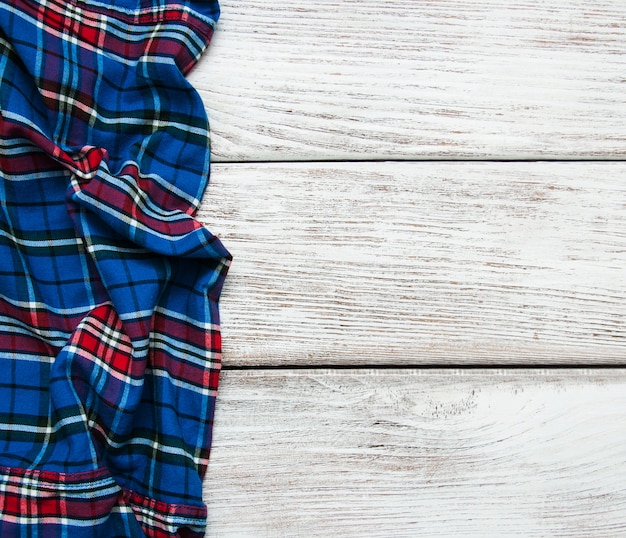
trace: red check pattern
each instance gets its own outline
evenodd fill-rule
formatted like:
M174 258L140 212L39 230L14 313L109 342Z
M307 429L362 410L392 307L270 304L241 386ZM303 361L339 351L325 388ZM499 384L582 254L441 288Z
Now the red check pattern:
M184 78L209 44L220 11L216 0L115 0L108 2L77 0L0 0L0 536L91 537L142 537L203 536L207 511L202 499L202 483L210 451L213 416L221 362L218 302L231 257L223 245L194 218L209 179L209 131L203 103Z

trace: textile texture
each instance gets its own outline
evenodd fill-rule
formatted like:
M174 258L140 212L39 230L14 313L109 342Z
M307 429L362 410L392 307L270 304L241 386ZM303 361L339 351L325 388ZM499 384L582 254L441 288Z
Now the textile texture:
M110 2L51 0L1 0L0 15L0 537L131 537L202 536L207 520L201 489L210 449L212 422L221 358L218 300L230 260L229 252L194 218L209 178L209 138L206 113L198 95L185 78L210 41L220 11L216 0L114 0Z

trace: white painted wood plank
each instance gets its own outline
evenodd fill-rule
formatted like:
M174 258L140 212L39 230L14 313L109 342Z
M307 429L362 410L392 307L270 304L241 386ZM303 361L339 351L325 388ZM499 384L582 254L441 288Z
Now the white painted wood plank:
M215 165L211 186L198 216L221 238L235 257L221 300L225 361L235 365L481 364L625 363L626 347L626 163L377 163Z
M524 536L613 537L626 534L626 380L624 371L347 371L225 372L219 394L213 448L204 490L210 517L208 537L295 537L326 536L342 537L487 536Z
M190 77L199 89L211 119L214 159L220 161L279 160L470 158L626 158L626 3L621 0L510 0L455 0L428 2L409 0L312 0L246 1L222 0L222 15L210 51Z

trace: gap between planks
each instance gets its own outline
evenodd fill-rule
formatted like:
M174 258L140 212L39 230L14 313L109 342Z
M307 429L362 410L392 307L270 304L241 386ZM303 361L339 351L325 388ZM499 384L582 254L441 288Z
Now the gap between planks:
M365 363L335 364L328 364L318 363L309 365L305 364L263 365L264 364L231 365L227 361L220 367L223 372L261 372L265 371L270 372L308 371L312 368L324 370L336 370L340 371L359 370L380 370L384 371L397 370L412 371L416 370L456 372L462 370L482 372L496 372L503 369L524 372L529 370L536 371L547 369L557 371L577 371L582 369L592 371L615 371L626 370L626 363L560 363L531 363L495 365L476 363L461 363L457 364L451 363L443 364L439 363L427 364L386 364L374 365Z
M215 159L211 162L220 165L270 165L293 164L355 164L359 165L393 163L411 163L426 164L431 163L438 164L453 163L460 164L464 163L473 164L507 163L511 164L546 163L626 163L626 155L622 158L611 157L585 158L569 157L565 156L557 158L528 157L524 158L498 158L494 157L488 158L477 157L473 158L457 158L451 157L439 158L412 156L405 158L368 158L360 159L352 158L348 159L320 158L303 160L299 159L259 160L231 160Z

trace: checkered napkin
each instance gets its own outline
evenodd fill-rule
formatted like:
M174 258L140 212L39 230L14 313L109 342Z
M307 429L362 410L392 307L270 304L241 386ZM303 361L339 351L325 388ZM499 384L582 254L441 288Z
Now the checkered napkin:
M0 536L89 537L202 536L207 512L202 499L202 481L207 463L221 355L218 300L230 259L228 251L194 217L209 178L209 126L201 99L184 78L207 46L220 11L216 0L116 0L104 2L73 0L0 0Z

